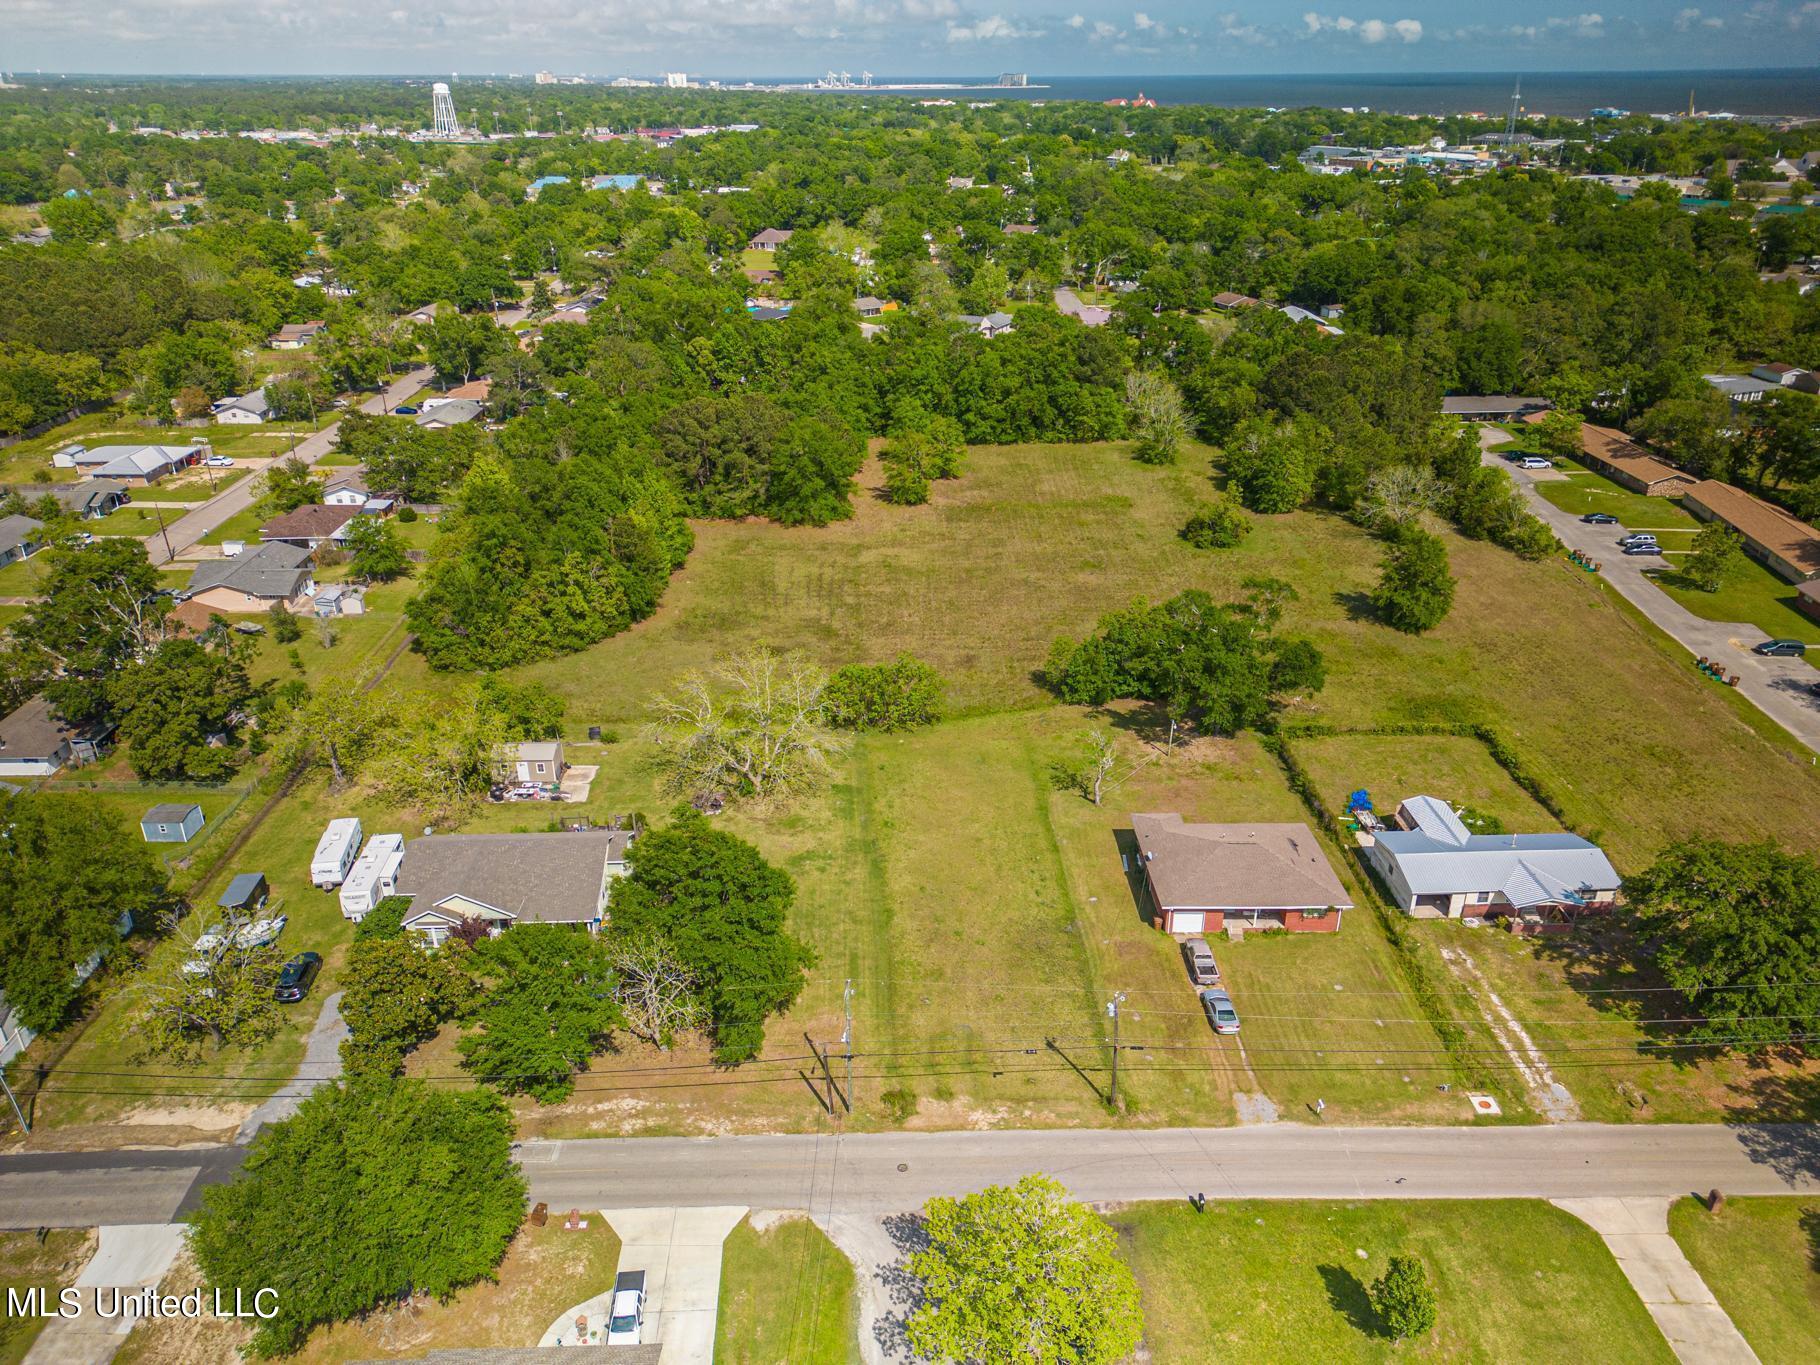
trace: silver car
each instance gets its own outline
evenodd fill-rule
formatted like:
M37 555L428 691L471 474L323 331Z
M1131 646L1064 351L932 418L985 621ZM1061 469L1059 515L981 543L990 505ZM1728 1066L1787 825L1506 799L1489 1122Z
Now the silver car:
M1187 940L1181 945L1191 982L1197 986L1212 986L1220 981L1219 968L1204 938L1195 937Z
M1229 995L1223 989L1208 989L1200 992L1200 999L1214 1032L1218 1034L1237 1034L1240 1030L1240 1021Z

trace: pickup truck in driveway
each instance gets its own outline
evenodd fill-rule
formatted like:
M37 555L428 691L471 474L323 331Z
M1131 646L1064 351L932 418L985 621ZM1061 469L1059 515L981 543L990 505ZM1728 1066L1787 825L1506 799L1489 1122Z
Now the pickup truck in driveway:
M606 1345L636 1345L641 1343L643 1318L645 1307L645 1271L618 1272L612 1296Z

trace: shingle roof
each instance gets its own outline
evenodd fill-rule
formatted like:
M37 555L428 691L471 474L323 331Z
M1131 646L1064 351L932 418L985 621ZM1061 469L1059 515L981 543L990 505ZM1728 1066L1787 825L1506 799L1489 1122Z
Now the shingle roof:
M267 540L296 539L322 539L332 536L360 513L354 507L319 504L306 504L276 518L260 527L260 535Z
M33 541L36 533L43 530L43 523L32 517L17 514L0 517L0 551L9 550Z
M1820 531L1779 508L1736 487L1713 480L1703 480L1687 491L1685 498L1809 576L1820 574Z
M1591 460L1611 467L1648 485L1667 480L1682 480L1692 483L1693 479L1650 455L1621 431L1583 422L1581 430L1581 443L1584 454Z
M148 809L142 817L142 823L183 823L191 812L200 809L193 803L159 803Z
M235 558L204 561L193 570L187 590L192 595L213 588L222 587L266 599L287 599L295 596L309 576L307 565L311 552L305 547L275 541L263 543Z
M13 761L26 761L51 757L77 730L54 716L45 697L37 696L30 699L0 721L0 756Z
M227 908L237 908L244 905L256 895L266 879L263 873L252 872L238 874L233 877L218 901L219 906Z
M1240 909L1351 908L1352 902L1328 863L1316 837L1306 824L1186 824L1180 814L1133 814L1132 825L1153 891L1162 909Z
M593 831L523 834L458 834L427 836L407 842L398 882L399 894L414 896L413 913L420 913L457 894L503 911L523 922L586 922L596 915L608 863L622 860L631 836L628 831Z
M470 421L482 414L483 404L471 399L456 399L420 413L414 420L418 426L427 426L435 424L456 425Z

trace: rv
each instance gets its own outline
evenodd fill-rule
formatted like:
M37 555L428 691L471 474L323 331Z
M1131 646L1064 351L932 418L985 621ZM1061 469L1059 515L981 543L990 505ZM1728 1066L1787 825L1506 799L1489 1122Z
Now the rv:
M339 896L343 915L357 923L384 898L396 892L398 872L403 860L404 841L401 834L378 834L371 837L340 888Z
M333 889L344 881L359 852L363 832L360 820L354 816L331 820L316 848L311 861L311 880L319 888L325 890Z

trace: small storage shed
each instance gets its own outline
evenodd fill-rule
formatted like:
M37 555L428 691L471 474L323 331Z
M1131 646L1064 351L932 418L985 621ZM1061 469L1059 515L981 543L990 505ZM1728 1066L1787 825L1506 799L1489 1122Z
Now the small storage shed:
M231 912L255 912L264 907L269 895L269 888L265 874L257 872L236 874L218 901L218 906Z
M203 827L205 820L201 807L195 804L171 803L160 803L149 809L141 819L142 837L149 842L189 842Z

